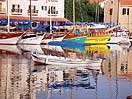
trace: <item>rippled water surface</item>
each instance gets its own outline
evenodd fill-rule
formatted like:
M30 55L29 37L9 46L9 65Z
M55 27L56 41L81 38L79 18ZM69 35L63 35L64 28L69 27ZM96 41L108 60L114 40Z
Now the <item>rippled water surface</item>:
M0 45L0 99L127 99L128 96L132 95L132 51L131 46L121 45L122 46L116 45L104 45L82 46L78 46L74 47L69 45L70 46L66 46L60 47L62 46L40 45L16 45L18 46L12 45ZM37 55L41 55L42 57L36 57L39 59L34 61L33 54ZM47 63L45 65L42 61Z

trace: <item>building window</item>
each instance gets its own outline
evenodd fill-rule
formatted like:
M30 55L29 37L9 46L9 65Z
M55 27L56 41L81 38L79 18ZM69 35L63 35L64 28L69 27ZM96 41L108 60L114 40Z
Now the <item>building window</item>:
M123 8L122 11L122 15L125 15L126 13L126 8Z
M51 6L51 14L54 15L58 14L58 11L56 11L56 7L55 6ZM48 14L50 14L50 8L49 6Z
M129 15L129 7L127 10L127 15Z
M42 6L42 10L48 11L47 10L47 6Z
M36 6L32 5L31 6L29 5L28 13L30 13L30 9L31 9L31 13L35 13L36 9Z
M112 15L113 11L112 7L110 10L110 15Z
M22 9L20 9L20 5L18 4L13 4L12 7L11 11L13 15L14 14L19 13L17 14L22 13Z
M111 4L113 4L113 1L111 1Z

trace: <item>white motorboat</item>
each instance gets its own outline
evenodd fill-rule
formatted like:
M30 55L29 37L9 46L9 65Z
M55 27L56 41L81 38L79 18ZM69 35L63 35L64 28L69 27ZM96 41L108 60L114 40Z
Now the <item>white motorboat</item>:
M106 30L106 33L110 35L111 35L111 37L109 41L108 40L107 44L130 44L130 40L128 34L125 30L119 28L122 28L120 26L116 26L114 27L113 27L109 29Z
M44 36L44 33L38 33L30 32L26 32L28 33L24 33L26 34L22 36L21 37L18 41L17 43L20 44L35 44L33 45L37 44L41 44L42 40Z

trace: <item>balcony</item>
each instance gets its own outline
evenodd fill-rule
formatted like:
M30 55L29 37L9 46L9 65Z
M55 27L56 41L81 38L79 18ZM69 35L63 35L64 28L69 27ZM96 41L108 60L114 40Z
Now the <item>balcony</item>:
M14 15L22 15L22 9L11 9L11 14Z
M34 16L38 16L38 10L36 10L32 9L31 11L31 15ZM30 15L30 10L28 10L28 15Z

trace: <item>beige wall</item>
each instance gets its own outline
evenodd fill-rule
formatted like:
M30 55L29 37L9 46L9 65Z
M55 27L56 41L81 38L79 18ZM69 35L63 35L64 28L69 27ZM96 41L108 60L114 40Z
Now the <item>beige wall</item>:
M105 3L104 10L104 22L110 22L116 24L117 24L118 21L118 24L126 28L132 32L132 17L131 19L132 15L132 5L120 5L120 1L119 4L119 11L118 8L118 0L109 0ZM125 9L129 8L129 15L125 14L126 15L122 15L122 10L123 8L127 8ZM113 11L112 15L110 15L110 9L113 9Z
M112 3L112 0L109 0L105 3L104 8L104 22L110 22L116 24L117 24L117 20L118 12L117 14L118 9L118 5L117 7L118 3L117 0L114 0ZM110 9L114 10L112 11L112 15L110 15Z

